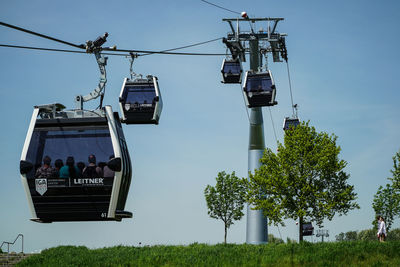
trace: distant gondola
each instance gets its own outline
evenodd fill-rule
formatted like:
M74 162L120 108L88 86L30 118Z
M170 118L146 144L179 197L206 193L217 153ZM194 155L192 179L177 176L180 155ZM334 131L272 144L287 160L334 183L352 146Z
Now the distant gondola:
M239 59L235 60L231 59L224 59L221 69L222 77L222 83L226 83L230 84L234 83L238 83L240 84L242 80L242 68Z
M158 124L162 109L162 101L157 81L157 77L149 75L145 79L139 78L132 80L125 78L121 91L119 99L121 111L123 115L122 122L128 124Z
M287 117L284 119L283 126L283 130L285 131L290 129L291 128L296 128L300 123L300 122L298 118L293 118Z
M243 92L246 101L246 105L250 108L254 107L271 106L276 105L278 101L275 101L276 91L275 84L271 73L269 70L265 72L257 72L247 71L245 77L243 88Z
M123 218L132 218L132 213L124 210L132 175L131 162L118 114L113 112L110 106L106 106L102 109L94 111L77 110L64 112L62 104L35 106L21 156L20 167L21 178L26 194L33 221L40 222L75 221L103 221L108 220L119 221ZM75 178L60 178L60 173L56 172L46 177L36 175L37 171L46 156L50 157L52 167L58 158L65 163L67 157L74 157L75 163L88 164L88 155L95 155L98 165L107 166L111 171L112 175L105 176L85 177L84 173L77 172Z
M314 231L314 228L311 222L304 222L302 226L302 232L303 236L309 236L313 235Z

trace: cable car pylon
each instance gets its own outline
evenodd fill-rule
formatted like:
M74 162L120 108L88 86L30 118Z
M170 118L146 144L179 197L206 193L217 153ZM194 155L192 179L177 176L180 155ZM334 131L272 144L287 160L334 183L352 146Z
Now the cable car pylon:
M240 50L243 57L245 52L250 52L250 70L246 72L246 77L243 86L243 93L245 97L247 106L250 110L249 123L248 171L251 172L261 167L260 159L262 158L265 148L265 144L262 109L263 106L273 106L277 104L275 100L276 92L276 88L270 71L266 69L262 72L262 54L269 52L273 54L273 62L281 62L281 57L285 56L282 50L286 50L283 37L286 34L280 34L276 32L276 25L284 18L249 18L244 11L241 18L224 19L222 20L228 22L232 32L228 34L225 43L230 43L234 48L238 44L249 42L249 48ZM246 243L251 244L262 244L268 242L268 226L267 219L264 215L262 210L254 210L252 205L248 205L247 210ZM255 32L251 24L259 21L268 23L268 32L263 31ZM247 32L240 31L239 26L240 22L250 23L251 31ZM262 47L264 43L269 43L269 47ZM236 30L232 23L237 22ZM271 22L274 23L271 29L269 23ZM230 44L226 46L230 49Z

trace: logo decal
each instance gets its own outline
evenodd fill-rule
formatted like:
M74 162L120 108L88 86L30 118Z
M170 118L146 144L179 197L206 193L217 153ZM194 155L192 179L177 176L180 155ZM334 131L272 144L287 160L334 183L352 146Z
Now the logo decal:
M36 179L35 182L36 187L36 191L41 195L43 195L47 190L47 179Z
M74 186L75 185L79 185L96 186L103 186L104 184L104 178L76 178L78 179L73 179Z
M125 110L127 111L131 108L131 104L130 103L126 103L125 106Z

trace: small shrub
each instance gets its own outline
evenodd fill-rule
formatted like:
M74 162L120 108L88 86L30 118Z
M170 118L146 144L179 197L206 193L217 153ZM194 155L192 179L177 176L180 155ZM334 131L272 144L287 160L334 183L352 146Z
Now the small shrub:
M346 232L345 235L345 240L348 241L356 241L357 239L357 231L348 231L350 232Z
M336 241L340 242L345 240L345 234L343 232L339 233L339 234L335 236L336 240Z
M286 243L290 244L293 243L293 244L298 242L296 241L298 240L292 239L291 239L288 237L287 236Z
M357 240L364 241L373 241L377 240L377 234L376 236L377 231L374 229L368 229L360 231L357 235Z
M395 228L397 229L394 229L390 231L388 231L387 236L387 241L400 241L400 228Z
M272 234L268 234L268 243L281 244L285 242L280 238L276 237L273 235Z

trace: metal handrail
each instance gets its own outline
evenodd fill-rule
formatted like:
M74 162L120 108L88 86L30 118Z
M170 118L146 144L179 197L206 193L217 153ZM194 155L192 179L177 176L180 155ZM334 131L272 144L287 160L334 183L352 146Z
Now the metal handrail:
M21 238L22 250L21 252L23 255L24 251L23 252L24 244L24 238L23 234L18 234L15 240L12 242L3 241L3 242L0 247L0 249L2 248L4 244L7 244L8 247L7 252L9 255L9 249L10 245L14 245L16 241L17 241L20 236Z

